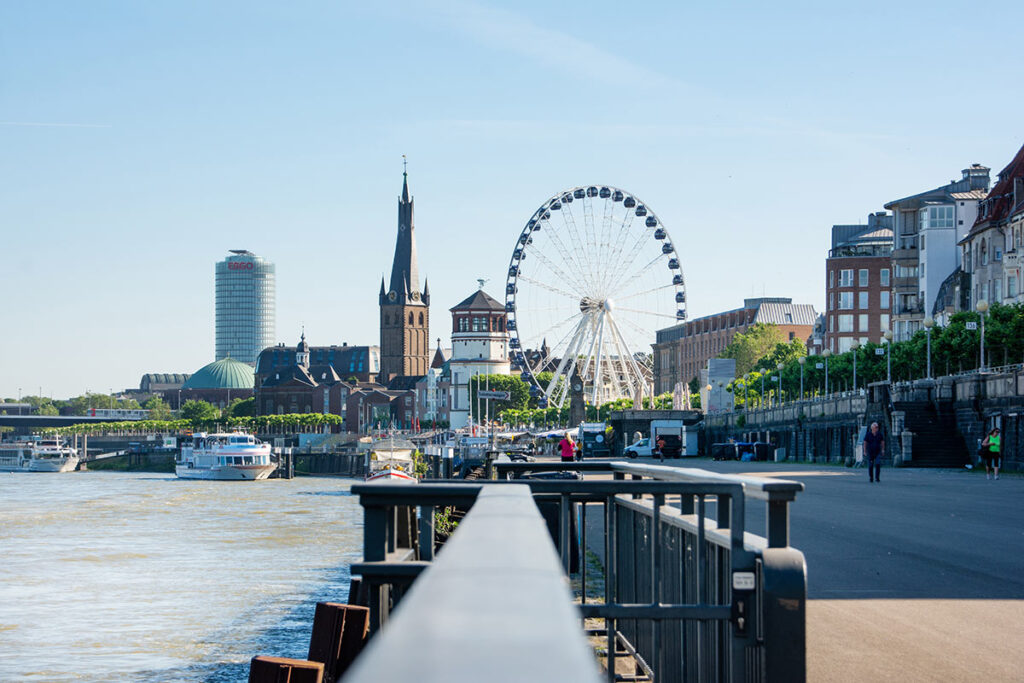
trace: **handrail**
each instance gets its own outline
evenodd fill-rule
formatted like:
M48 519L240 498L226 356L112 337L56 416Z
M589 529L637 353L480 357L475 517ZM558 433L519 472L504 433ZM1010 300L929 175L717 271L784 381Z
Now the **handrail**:
M579 618L549 533L526 485L457 488L463 494L479 492L474 505L433 563L423 572L382 629L356 661L345 682L382 681L458 682L486 680L491 683L531 680L599 681L594 656L579 625ZM360 497L371 494L372 485L360 486ZM416 487L402 486L402 490L414 497Z

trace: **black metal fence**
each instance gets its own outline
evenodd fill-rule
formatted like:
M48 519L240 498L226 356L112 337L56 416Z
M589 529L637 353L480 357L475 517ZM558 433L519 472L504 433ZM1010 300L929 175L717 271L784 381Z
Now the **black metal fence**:
M724 681L806 680L805 631L806 575L803 554L789 547L788 507L803 484L675 468L615 462L493 464L499 482L428 483L417 485L358 485L353 488L365 509L364 563L352 567L368 586L373 630L388 621L391 610L434 554L433 510L445 506L472 507L480 490L528 483L535 503L544 508L555 506L557 519L552 533L563 572L576 572L582 587L582 617L603 620L604 629L590 629L601 637L607 657L607 680ZM465 520L477 519L474 528L498 542L507 542L515 532L500 517L474 516L472 509ZM600 599L588 599L587 547L602 555L604 590ZM747 499L762 500L767 504L766 538L745 531ZM571 470L605 474L605 481L572 479L513 479L546 470ZM547 615L518 613L516 600L502 602L508 614L494 614L494 623L541 624ZM427 625L432 615L404 605L397 617ZM494 596L481 593L477 608L488 614L495 609ZM588 544L587 533L604 536ZM478 540L480 553L488 553L488 545ZM583 635L577 624L574 637Z

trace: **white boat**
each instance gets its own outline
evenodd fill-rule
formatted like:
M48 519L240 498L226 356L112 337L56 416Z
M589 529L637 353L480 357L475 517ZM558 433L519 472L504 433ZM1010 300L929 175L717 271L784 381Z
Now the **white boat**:
M183 439L180 453L176 461L176 474L179 478L213 480L266 480L278 465L272 462L270 445L244 432L232 433L194 434L191 440Z
M7 443L0 446L0 471L55 472L64 472L73 471L79 465L79 457L76 449L68 446L59 439L51 437L33 441Z
M396 482L415 483L419 480L415 477L413 455L415 447L412 443L402 439L396 440L392 437L374 442L370 452L366 478L366 482Z

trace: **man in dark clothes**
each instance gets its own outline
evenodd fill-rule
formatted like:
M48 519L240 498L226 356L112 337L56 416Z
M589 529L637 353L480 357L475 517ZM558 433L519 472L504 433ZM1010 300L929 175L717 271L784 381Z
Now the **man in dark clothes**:
M877 422L873 422L864 439L864 453L867 460L867 464L869 475L869 480L873 483L880 480L881 458L883 457L885 444L884 436Z

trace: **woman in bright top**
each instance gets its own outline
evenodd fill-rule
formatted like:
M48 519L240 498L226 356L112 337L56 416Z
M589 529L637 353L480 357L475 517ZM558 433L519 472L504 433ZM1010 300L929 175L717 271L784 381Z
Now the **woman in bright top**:
M574 460L575 452L575 444L567 432L563 437L559 444L562 462L571 462Z
M1001 464L1001 447L1000 430L994 427L988 434L982 444L983 450L983 457L985 461L986 475L987 479L991 478L990 469L994 470L994 479L999 480L999 468Z

